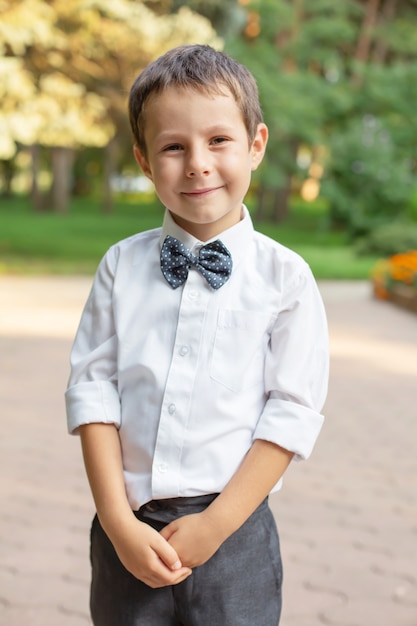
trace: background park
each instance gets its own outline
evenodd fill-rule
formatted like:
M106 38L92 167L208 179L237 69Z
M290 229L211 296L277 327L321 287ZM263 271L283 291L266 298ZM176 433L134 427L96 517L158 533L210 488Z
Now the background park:
M127 122L126 97L133 78L151 60L174 45L198 41L224 49L248 66L256 76L270 136L267 158L254 179L247 201L258 229L300 252L309 261L317 278L368 278L378 259L417 248L416 114L417 84L417 2L408 0L183 0L53 0L1 0L0 31L0 273L92 273L105 250L116 240L160 223L162 209L132 160L132 142ZM415 258L406 259L408 283L415 285ZM389 285L396 279L379 264Z
M67 380L70 347L99 257L118 239L160 224L163 209L134 162L125 102L132 80L147 63L177 44L199 42L223 49L248 66L256 76L270 139L266 160L254 177L247 202L257 228L300 253L311 265L319 284L330 323L331 373L325 425L311 460L291 465L282 491L271 496L271 505L279 526L284 564L284 605L281 626L417 626L417 474L415 400L417 369L417 111L417 0L0 0L0 426L0 624L6 626L90 626L88 603L89 578L88 533L94 509L83 467L78 440L66 435L63 395Z

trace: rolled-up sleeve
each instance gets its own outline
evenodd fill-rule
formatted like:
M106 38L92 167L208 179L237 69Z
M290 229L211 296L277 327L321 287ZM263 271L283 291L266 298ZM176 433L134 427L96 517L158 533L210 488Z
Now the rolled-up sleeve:
M321 413L327 394L329 367L328 330L325 311L317 285L308 266L305 265L302 272L293 280L290 288L286 289L281 306L281 310L273 327L266 361L265 381L268 398L254 435L254 439L265 439L295 453L296 460L309 458L324 421L324 417Z
M70 433L76 434L79 426L91 423L112 423L120 427L120 400L118 391L117 368L117 344L112 303L114 275L117 260L115 249L111 248L102 261L97 271L90 294L85 306L71 352L71 372L65 397L68 429Z

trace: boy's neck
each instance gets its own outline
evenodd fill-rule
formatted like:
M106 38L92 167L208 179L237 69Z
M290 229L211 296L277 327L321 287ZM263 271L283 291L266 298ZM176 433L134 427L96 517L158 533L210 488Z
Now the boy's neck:
M168 209L168 211L173 221L183 230L199 241L204 242L211 240L218 237L227 230L228 230L234 226L242 220L244 216L243 205L242 206L239 219L225 225L222 221L222 227L216 222L208 224L191 224L180 219Z

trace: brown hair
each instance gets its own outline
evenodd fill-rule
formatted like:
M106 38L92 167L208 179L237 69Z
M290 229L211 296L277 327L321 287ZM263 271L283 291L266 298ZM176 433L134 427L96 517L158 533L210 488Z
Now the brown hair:
M221 87L229 89L242 113L250 144L254 140L258 125L262 120L262 113L259 101L258 91L255 79L248 69L224 53L215 50L207 45L183 45L170 50L146 67L136 79L131 88L129 96L129 117L135 143L142 154L146 155L146 146L144 136L144 108L147 101L150 96L172 86L183 89L191 88L210 94L225 94Z

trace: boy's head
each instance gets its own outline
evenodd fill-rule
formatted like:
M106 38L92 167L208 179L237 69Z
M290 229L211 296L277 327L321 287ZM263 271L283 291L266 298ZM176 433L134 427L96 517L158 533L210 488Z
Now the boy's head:
M242 203L249 187L252 173L262 161L269 132L262 120L255 80L247 69L229 57L206 46L194 45L180 47L168 52L145 69L136 80L131 90L129 105L130 118L135 139L134 155L143 172L154 184L156 194L179 226L201 241L206 241L231 227L242 219Z
M147 152L144 134L145 114L145 105L151 95L157 94L170 87L181 89L192 89L208 95L216 94L223 95L229 91L233 97L241 113L247 131L249 144L253 143L259 123L263 122L256 81L248 69L224 53L214 50L209 45L182 45L169 51L148 66L136 79L131 88L129 99L129 116L135 144L141 153L146 156Z

